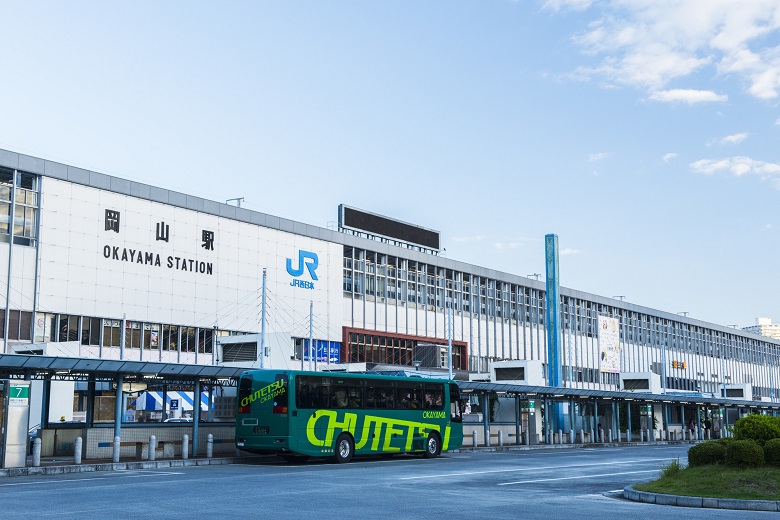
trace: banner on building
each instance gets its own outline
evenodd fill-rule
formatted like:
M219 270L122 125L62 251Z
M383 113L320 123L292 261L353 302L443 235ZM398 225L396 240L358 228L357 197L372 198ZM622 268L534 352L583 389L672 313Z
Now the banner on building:
M601 372L620 373L620 348L619 319L600 315L598 318L598 327L599 331L598 338L600 354L600 363L599 367Z

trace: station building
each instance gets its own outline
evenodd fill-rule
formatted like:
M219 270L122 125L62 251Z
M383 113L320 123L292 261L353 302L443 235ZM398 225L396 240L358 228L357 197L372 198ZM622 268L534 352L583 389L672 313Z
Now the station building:
M5 150L0 150L0 288L2 353L67 355L85 358L207 365L290 368L347 363L449 369L448 342L452 342L452 368L459 379L548 386L545 282L440 256L438 232L341 205L339 229L323 228ZM779 401L778 340L566 287L560 288L560 349L563 387L609 391L676 392L754 401ZM607 362L600 328L609 323L617 343Z

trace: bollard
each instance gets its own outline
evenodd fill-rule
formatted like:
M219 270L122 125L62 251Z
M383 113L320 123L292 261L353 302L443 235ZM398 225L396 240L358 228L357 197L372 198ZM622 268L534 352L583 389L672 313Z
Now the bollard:
M604 443L604 431L603 429L599 429L598 435L599 435L600 442Z
M74 445L74 464L79 465L82 463L82 437L76 437Z
M640 437L639 442L642 443L644 442L644 430L640 428L639 433L640 433Z
M498 446L501 447L503 446L503 433L500 429L498 433Z
M531 431L527 430L523 433L525 434L524 440L526 445L530 445L530 432Z
M213 457L213 443L214 439L212 434L208 434L207 438L206 453L206 457L210 459L211 458Z
M613 437L612 430L610 427L608 430L608 438L610 443L614 442L613 441Z
M41 447L41 439L36 437L33 441L33 467L40 467Z
M570 428L570 444L572 444L572 446L575 442L575 436L573 428Z
M562 430L559 429L558 434L559 444L563 444L563 435Z
M522 442L523 435L526 433L521 431L516 440L516 444L519 445L521 445L523 441Z
M473 429L472 434L473 446L475 449L478 445L477 435L477 431Z
M585 442L584 431L582 428L580 431L580 436L581 444L584 444Z
M156 453L156 437L152 434L149 439L148 458L148 460L153 461L155 461Z
M183 437L182 446L182 459L188 459L189 447L189 435L185 434Z
M114 437L113 446L113 450L112 459L113 463L118 463L120 459L120 451L121 443L119 435Z

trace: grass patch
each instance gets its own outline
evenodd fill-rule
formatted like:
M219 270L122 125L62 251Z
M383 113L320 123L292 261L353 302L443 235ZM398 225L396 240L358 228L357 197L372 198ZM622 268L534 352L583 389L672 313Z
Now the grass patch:
M653 482L634 485L634 489L648 492L688 496L761 500L780 500L780 469L771 467L751 468L736 468L718 465L687 467L681 469L678 467L669 471L665 467L661 478Z

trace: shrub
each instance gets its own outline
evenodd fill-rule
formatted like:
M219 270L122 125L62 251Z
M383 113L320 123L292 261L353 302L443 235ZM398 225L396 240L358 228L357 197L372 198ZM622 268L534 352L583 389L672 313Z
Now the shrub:
M766 463L775 466L780 466L780 439L771 439L766 442L764 446L764 455Z
M726 444L718 441L708 441L695 445L688 450L688 460L689 466L698 466L716 464L721 464L725 462L726 448Z
M668 478L676 477L680 472L682 468L679 461L679 457L678 459L673 460L669 463L661 467L662 476Z
M735 440L727 444L725 456L725 461L727 465L734 466L739 466L758 467L764 465L764 452L760 445L751 440Z
M776 417L754 414L740 419L734 424L733 429L735 440L752 440L763 446L768 440L780 438L780 417Z

